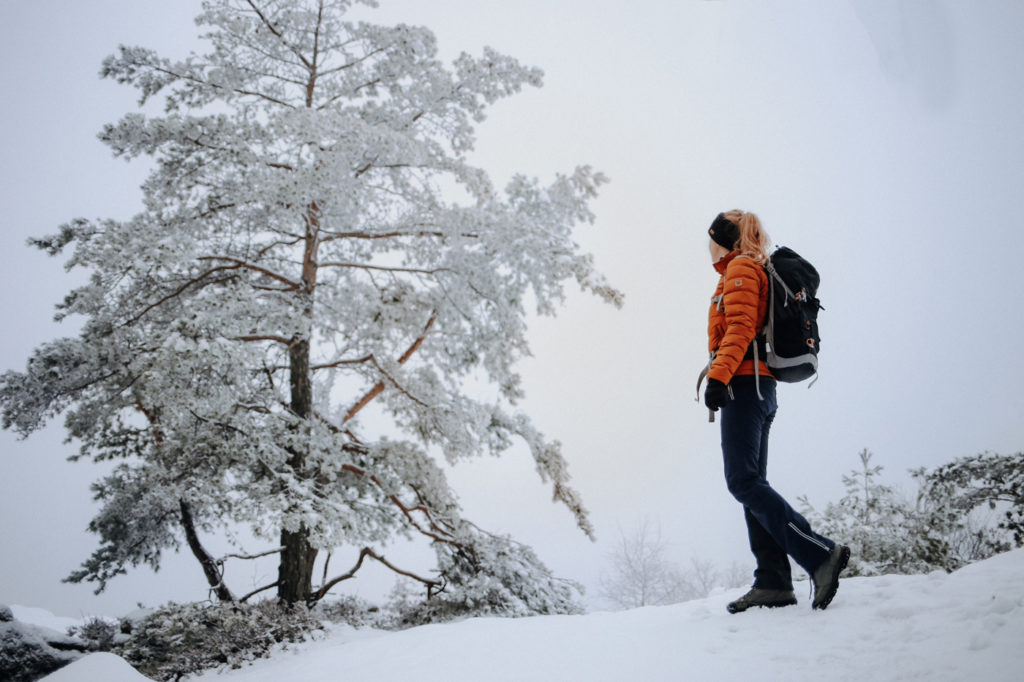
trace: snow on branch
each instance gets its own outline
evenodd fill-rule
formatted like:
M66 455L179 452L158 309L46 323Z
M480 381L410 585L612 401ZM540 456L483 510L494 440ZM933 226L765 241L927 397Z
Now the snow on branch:
M385 381L380 381L358 401L349 409L341 423L344 424L350 421L385 389L386 385ZM403 354L398 360L399 365L405 364L411 357L422 345L431 329L435 323L437 318L436 313L433 313L424 328L423 332ZM397 388L398 385L393 378L385 374L388 378ZM379 365L376 366L380 369Z
M398 568L384 557L367 546L361 550L356 563L351 570L326 582L316 591L312 595L310 601L315 602L323 598L335 585L354 577L363 564L366 557L372 558L385 566L397 574L410 578L427 586L429 599L435 588L441 587L443 583L437 580L422 577L411 572Z
M222 269L248 269L285 284L288 290L298 290L302 287L298 282L258 265L246 262L237 258L224 256L208 256L198 258L199 261L223 261L234 264L229 267L226 266Z
M145 48L123 46L103 62L102 75L138 89L141 103L162 95L167 115L156 118L132 111L102 131L101 139L119 158L153 157L140 211L128 221L76 221L32 243L52 255L72 249L67 264L89 270L90 280L70 293L58 310L85 318L78 337L45 345L33 355L25 372L0 375L3 425L25 435L63 411L70 438L82 442L81 456L133 462L99 484L101 509L93 524L102 544L79 577L102 581L142 562L158 568L161 550L179 545L182 527L213 588L226 596L222 566L203 549L195 532L240 523L263 537L291 534L280 552L281 580L265 587L292 604L310 597L316 552L339 544L368 548L351 574L393 534L422 535L437 548L443 582L461 581L462 597L444 593L455 610L501 594L496 612L518 614L569 609L567 595L526 549L474 531L459 516L456 498L429 448L437 448L448 461L505 451L518 436L528 443L539 474L589 537L594 533L557 441L546 440L524 415L503 412L523 396L516 364L529 353L527 303L554 314L570 281L616 306L622 300L578 245L574 230L595 220L590 205L605 177L584 165L548 184L516 174L502 193L468 157L489 104L542 81L542 72L489 48L444 64L428 28L349 21L344 14L357 0L207 0L197 20L211 49L172 62ZM353 419L379 396L385 425L372 445L355 444ZM494 406L469 399L465 380L482 374L499 395ZM347 396L338 378L346 368L366 382ZM417 443L388 441L391 433L409 434Z

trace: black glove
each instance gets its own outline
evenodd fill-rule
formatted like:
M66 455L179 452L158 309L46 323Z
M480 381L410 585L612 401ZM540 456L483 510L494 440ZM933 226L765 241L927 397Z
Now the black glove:
M716 411L727 404L729 400L728 387L720 381L715 379L708 379L704 402L711 411Z

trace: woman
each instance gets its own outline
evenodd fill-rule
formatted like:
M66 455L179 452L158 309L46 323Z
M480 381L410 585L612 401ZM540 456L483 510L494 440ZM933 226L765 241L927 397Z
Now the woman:
M753 607L778 607L796 604L788 557L792 557L812 578L812 609L825 609L836 594L840 572L848 565L850 549L812 531L808 522L771 488L766 478L768 435L777 410L776 382L767 367L756 359L766 357L761 332L766 316L771 288L764 268L769 240L756 215L736 210L717 215L709 229L711 258L720 277L709 313L709 348L712 357L707 370L708 383L704 402L712 412L721 411L721 434L727 488L744 507L750 545L756 560L753 589L726 607L731 614ZM761 343L755 356L753 342Z

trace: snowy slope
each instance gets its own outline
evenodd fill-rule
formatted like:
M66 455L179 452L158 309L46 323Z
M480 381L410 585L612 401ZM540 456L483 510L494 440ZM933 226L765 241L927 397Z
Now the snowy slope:
M228 682L333 681L343 679L373 679L379 682L447 682L469 680L505 681L736 680L872 680L1024 680L1024 549L969 566L952 574L843 579L837 598L825 612L812 612L805 594L799 606L729 615L723 606L743 590L674 606L645 608L627 612L521 619L477 619L392 633L339 629L326 639L297 647L242 670L205 674L200 680ZM46 679L85 682L137 682L139 677L109 655L101 661L85 659Z

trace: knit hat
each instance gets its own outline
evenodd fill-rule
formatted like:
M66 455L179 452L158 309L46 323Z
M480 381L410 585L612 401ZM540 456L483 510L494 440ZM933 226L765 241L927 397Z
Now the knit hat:
M711 239L724 248L731 250L735 249L740 237L739 227L734 223L726 218L724 214L720 213L713 222L708 231Z

